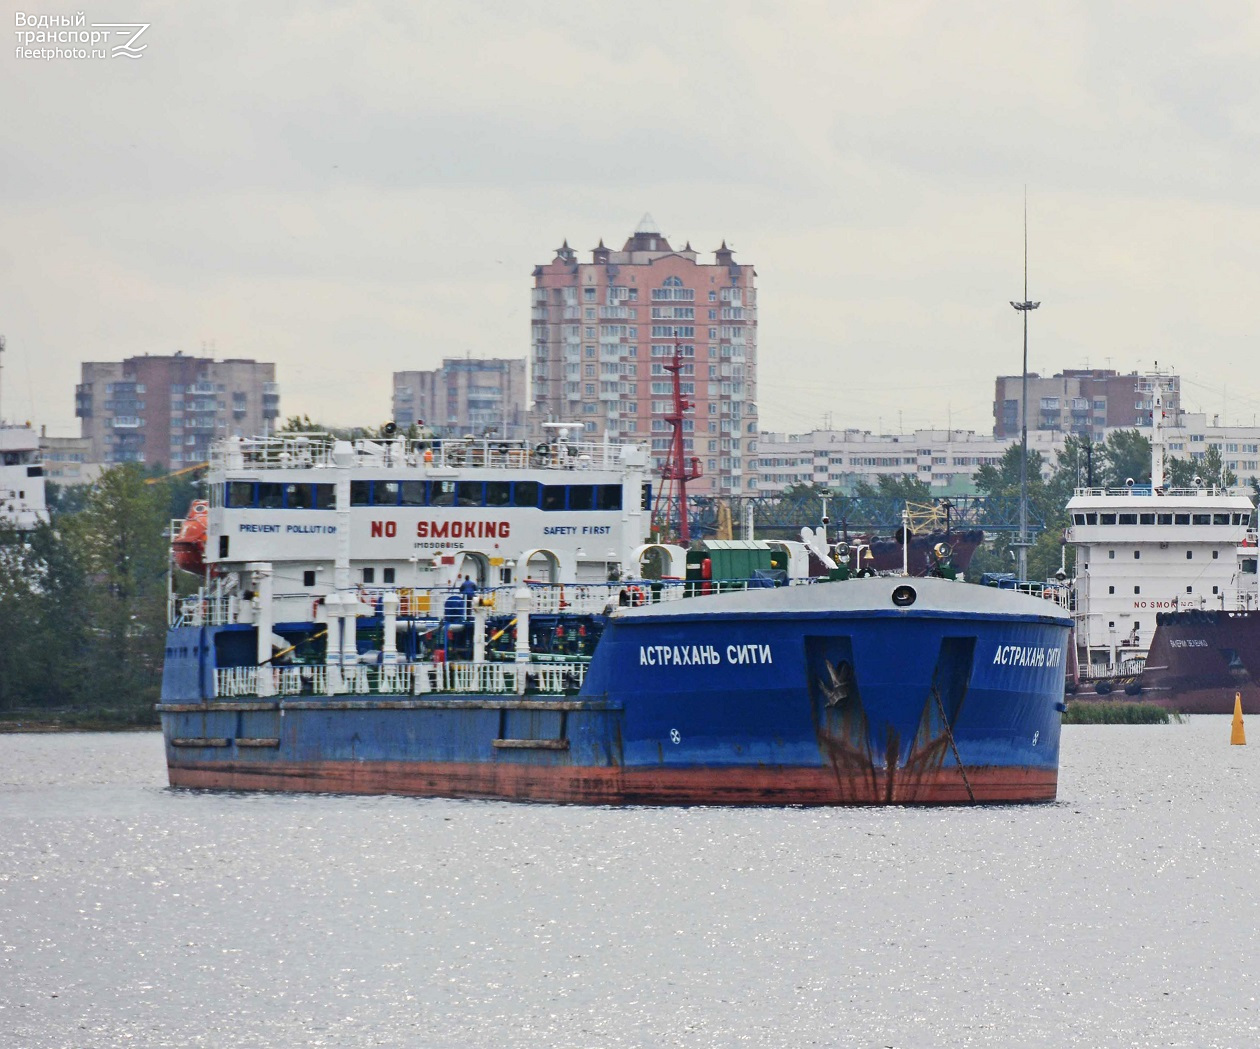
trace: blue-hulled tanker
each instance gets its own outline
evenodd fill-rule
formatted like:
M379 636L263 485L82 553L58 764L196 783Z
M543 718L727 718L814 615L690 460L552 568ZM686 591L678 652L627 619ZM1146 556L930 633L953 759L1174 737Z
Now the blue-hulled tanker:
M306 446L231 448L212 470L202 586L173 605L160 710L171 784L184 787L384 793L608 804L920 804L1050 801L1055 795L1070 616L1055 600L939 578L872 577L834 580L776 569L773 579L684 581L686 550L638 545L642 459L629 458L621 475L605 449L553 451L503 446L464 449L455 463L441 446L354 449L330 443L323 453ZM815 545L809 557L782 543L778 564L820 564L830 577L844 576L843 552Z

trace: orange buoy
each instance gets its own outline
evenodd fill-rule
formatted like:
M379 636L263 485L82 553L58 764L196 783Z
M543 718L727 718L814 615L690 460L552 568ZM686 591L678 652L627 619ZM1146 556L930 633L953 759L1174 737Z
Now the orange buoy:
M1246 745L1240 693L1236 691L1235 705L1232 723L1231 734L1231 745Z

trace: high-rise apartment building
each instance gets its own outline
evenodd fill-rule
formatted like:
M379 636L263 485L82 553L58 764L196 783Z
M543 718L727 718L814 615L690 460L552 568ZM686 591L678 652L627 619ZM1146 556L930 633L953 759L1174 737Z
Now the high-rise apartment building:
M588 437L604 435L650 442L654 468L661 468L669 451L671 431L665 417L672 409L672 378L664 367L680 345L683 357L682 393L693 405L684 420L684 455L699 458L703 477L689 486L693 493L731 494L748 491L749 461L756 453L758 423L756 401L756 299L754 267L736 262L724 241L711 263L702 263L689 243L676 251L647 215L619 252L600 243L592 252L592 262L582 264L566 240L551 262L534 268L531 355L532 429L540 434L543 422L580 423Z
M527 395L524 359L501 359L446 358L438 370L394 372L392 419L401 428L423 424L444 436L481 435L489 434L509 439L526 437Z
M124 462L160 463L174 468L208 460L211 442L225 436L255 436L272 427L279 414L279 394L274 364L242 359L214 360L177 353L172 356L138 356L119 362L83 362L80 383L76 388L76 414L81 420L81 436L90 440L91 460L105 464Z
M1101 440L1108 428L1149 427L1153 385L1158 380L1164 389L1165 410L1170 424L1178 418L1181 409L1179 376L1159 372L1118 374L1115 370L1068 369L1051 377L1043 377L1035 373L1028 374L1028 430L1083 434L1087 432ZM1018 438L1021 428L1022 375L997 377L994 407L994 436L1000 438Z

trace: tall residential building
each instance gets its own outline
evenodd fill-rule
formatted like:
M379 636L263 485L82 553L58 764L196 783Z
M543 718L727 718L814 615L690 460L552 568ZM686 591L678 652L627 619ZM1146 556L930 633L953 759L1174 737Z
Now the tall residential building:
M527 397L524 359L501 359L445 358L440 368L428 371L394 372L392 420L401 427L424 424L443 435L452 436L491 434L508 439L525 438Z
M710 263L702 263L689 243L675 251L648 215L618 252L600 242L584 264L565 241L551 262L536 267L533 274L531 359L532 431L540 435L543 422L581 423L586 435L650 441L654 469L660 470L670 449L671 431L665 417L672 409L672 378L664 367L680 344L683 356L682 393L693 405L684 421L684 455L699 458L704 477L689 486L693 493L735 494L749 490L750 461L756 452L758 423L756 400L756 300L754 267L737 263L724 241Z
M106 464L124 462L160 463L175 468L208 460L211 442L226 436L255 436L272 427L279 414L279 394L274 364L241 359L215 360L176 353L172 356L138 356L119 362L84 362L81 366L81 382L76 388L76 414L81 420L81 436L90 440L91 460Z
M1083 434L1087 432L1099 440L1109 428L1149 427L1153 382L1160 381L1165 389L1165 407L1170 421L1177 418L1181 409L1179 376L1159 372L1118 374L1115 370L1089 369L1069 369L1050 377L1028 374L1028 430ZM997 377L994 407L994 437L1018 438L1021 430L1022 375Z

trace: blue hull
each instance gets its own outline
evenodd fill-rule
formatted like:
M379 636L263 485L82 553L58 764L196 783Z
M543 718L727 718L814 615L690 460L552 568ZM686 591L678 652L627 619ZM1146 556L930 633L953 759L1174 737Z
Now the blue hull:
M216 627L172 630L161 711L172 785L242 789L321 790L532 799L567 802L673 804L917 804L1054 800L1069 620L1035 599L937 580L915 580L920 600L908 609L890 605L886 594L899 580L873 579L780 591L693 599L612 616L578 693L563 696L496 694L247 697L208 701Z

